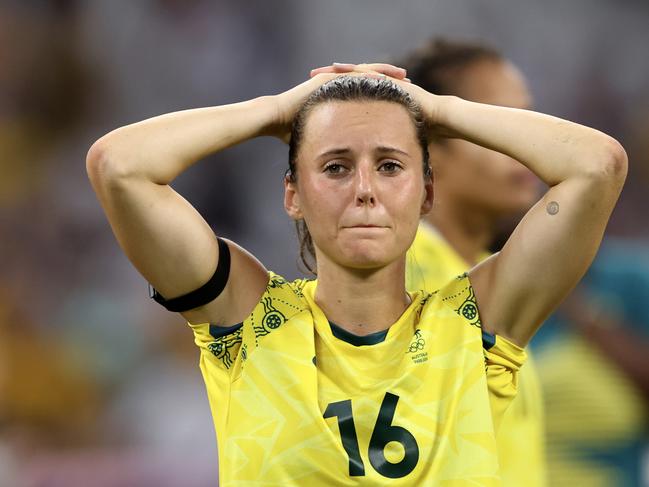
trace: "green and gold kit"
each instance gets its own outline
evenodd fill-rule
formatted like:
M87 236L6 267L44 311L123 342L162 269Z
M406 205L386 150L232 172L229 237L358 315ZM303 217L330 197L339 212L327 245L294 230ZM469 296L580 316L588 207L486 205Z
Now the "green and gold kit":
M506 340L483 333L469 277L460 275L437 293L410 292L412 303L388 330L363 337L356 336L329 322L314 300L317 281L301 280L290 282L270 272L268 286L252 313L240 325L226 329L208 323L191 325L200 351L200 366L205 381L218 439L220 486L275 485L279 486L388 485L429 486L500 485L496 433L500 418L516 392L517 372L525 357L524 351Z

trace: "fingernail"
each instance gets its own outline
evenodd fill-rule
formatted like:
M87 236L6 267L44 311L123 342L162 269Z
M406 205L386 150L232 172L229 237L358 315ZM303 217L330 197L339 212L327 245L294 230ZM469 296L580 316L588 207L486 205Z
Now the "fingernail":
M411 79L410 79L406 77L404 77L403 80L407 82L411 82Z

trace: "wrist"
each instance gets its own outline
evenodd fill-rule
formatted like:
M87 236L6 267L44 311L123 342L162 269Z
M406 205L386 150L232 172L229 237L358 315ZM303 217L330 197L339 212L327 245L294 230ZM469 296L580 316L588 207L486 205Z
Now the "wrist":
M439 95L429 94L429 98L426 99L426 103L422 107L427 124L429 135L432 139L439 138L454 138L459 136L452 127L452 114L458 102L463 102L459 97L448 95Z
M279 115L280 111L279 102L276 95L266 95L254 99L250 101L254 107L256 116L259 123L259 127L258 131L260 136L268 136L281 137L281 131L282 123L279 119Z
M429 116L432 124L440 128L448 129L451 121L450 115L457 103L462 101L459 97L451 95L433 95L434 99Z

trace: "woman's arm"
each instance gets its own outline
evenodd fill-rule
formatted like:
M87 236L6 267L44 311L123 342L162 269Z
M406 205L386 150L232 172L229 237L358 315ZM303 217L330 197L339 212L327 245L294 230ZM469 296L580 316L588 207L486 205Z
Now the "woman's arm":
M476 267L470 273L485 328L508 338L520 345L525 345L545 318L552 312L581 278L593 260L609 218L622 188L627 169L626 153L616 140L596 130L550 116L530 111L480 104L456 98L416 93L431 120L447 135L461 138L509 155L524 164L542 179L550 188L540 201L526 214L500 252ZM411 90L424 91L410 85Z
M294 113L308 95L321 84L336 76L323 74L279 95L263 97L236 104L182 111L163 115L117 129L98 140L89 151L87 159L88 175L120 245L137 270L167 299L183 295L203 286L214 273L219 260L218 247L213 231L197 211L168 185L181 173L203 157L257 136L271 135L286 139ZM236 244L230 243L231 269L227 285L219 297L207 305L182 313L192 323L209 322L225 325L240 322L251 312L265 288L268 278L267 272L261 263Z

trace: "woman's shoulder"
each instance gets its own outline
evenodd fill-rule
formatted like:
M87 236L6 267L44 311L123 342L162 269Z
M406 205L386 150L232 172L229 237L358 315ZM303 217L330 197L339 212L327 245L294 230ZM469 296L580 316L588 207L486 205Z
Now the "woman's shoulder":
M262 299L267 296L278 298L282 297L292 302L304 302L305 298L304 294L306 290L315 285L315 281L310 279L300 278L290 281L278 274L272 271L269 271L269 280L264 295L262 295Z
M296 314L308 309L309 307L305 294L315 281L307 279L297 279L290 281L276 273L269 271L269 279L265 290L254 309L244 321L251 321L256 324L262 324L270 331L286 321Z
M481 326L475 294L468 273L464 273L453 278L436 291L429 293L421 291L419 295L422 302L422 311L437 308L448 310L449 308L472 325L479 327Z

